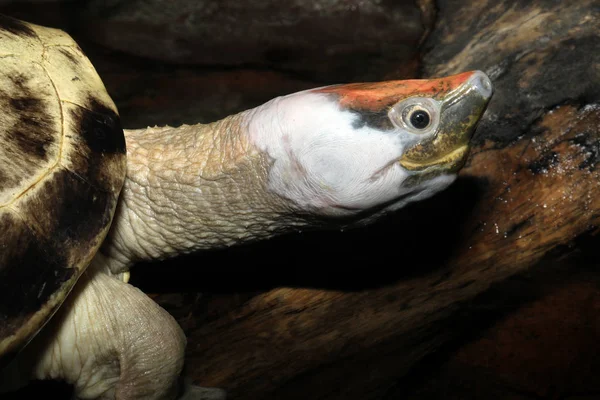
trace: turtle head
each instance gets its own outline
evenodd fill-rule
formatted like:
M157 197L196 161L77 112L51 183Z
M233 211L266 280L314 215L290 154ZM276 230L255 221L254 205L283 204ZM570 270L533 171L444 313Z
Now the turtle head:
M437 174L457 172L465 163L470 146L470 140L479 120L484 113L493 91L491 82L485 74L480 71L476 71L429 81L430 87L425 87L414 94L395 104L390 110L390 117L399 128L420 136L416 144L407 148L398 162L408 171L413 171L418 176L429 176Z
M368 212L373 209L397 209L410 202L427 198L445 188L455 179L456 173L463 165L468 155L471 137L493 93L491 81L482 71L472 71L437 79L407 80L335 85L310 90L275 99L258 109L250 130L254 143L272 159L269 175L269 188L300 206L327 215L344 215Z

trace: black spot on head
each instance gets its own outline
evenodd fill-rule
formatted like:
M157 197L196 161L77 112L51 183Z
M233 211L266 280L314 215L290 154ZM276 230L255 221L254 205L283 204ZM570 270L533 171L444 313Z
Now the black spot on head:
M0 29L11 33L18 36L36 37L35 32L28 26L24 22L4 15L0 15Z
M394 129L394 126L388 116L388 110L389 109L385 108L379 111L375 111L355 109L350 109L350 111L358 117L353 121L352 126L355 129L359 129L367 126L367 127L383 131L388 131Z
M73 111L73 118L78 121L79 131L89 148L92 152L113 154L118 153L125 154L126 148L123 130L121 126L119 116L113 111L100 103L94 99L90 99L88 108L80 108L76 111Z

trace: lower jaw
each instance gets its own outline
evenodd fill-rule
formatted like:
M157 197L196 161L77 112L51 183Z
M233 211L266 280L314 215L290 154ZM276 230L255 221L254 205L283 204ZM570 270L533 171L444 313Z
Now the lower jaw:
M449 172L455 172L461 168L466 160L469 150L469 145L464 145L443 156L433 160L429 160L425 162L415 162L404 159L400 159L399 162L401 166L410 171L421 171L433 168Z

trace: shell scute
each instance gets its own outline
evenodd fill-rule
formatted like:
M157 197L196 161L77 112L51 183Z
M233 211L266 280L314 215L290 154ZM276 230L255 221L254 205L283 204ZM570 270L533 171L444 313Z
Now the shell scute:
M60 104L55 91L42 66L34 62L28 62L25 69L18 57L0 58L0 68L3 72L0 76L0 143L2 147L0 154L0 206L5 205L18 197L21 193L40 179L57 162L60 155L61 147L62 118Z
M0 16L0 139L0 276L0 368L34 336L53 315L96 253L110 226L126 172L126 153L124 137L117 110L91 63L74 41L65 33L56 29L46 28Z

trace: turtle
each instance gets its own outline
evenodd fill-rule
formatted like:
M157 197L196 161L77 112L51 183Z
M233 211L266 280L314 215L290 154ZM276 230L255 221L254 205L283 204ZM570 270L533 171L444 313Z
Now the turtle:
M475 69L446 77L327 85L277 97L255 108L206 124L123 129L117 109L95 68L72 37L63 31L3 16L0 20L0 283L0 383L4 391L14 390L32 379L60 379L73 385L76 398L126 399L225 398L224 390L180 384L186 339L175 319L129 281L129 269L140 261L164 259L188 253L231 246L307 229L330 229L367 224L409 204L432 196L450 186L468 157L471 138L493 94L492 82L484 72Z

